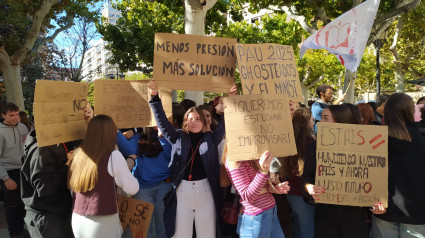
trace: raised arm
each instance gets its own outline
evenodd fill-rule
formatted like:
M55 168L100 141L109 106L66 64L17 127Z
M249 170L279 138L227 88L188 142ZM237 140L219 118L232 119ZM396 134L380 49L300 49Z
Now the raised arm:
M261 157L258 165L260 170L256 174L252 181L249 180L249 174L248 169L244 166L240 166L242 162L228 161L227 160L226 165L228 170L232 181L235 187L240 195L242 199L252 203L256 200L261 193L262 188L265 188L266 183L268 183L268 179L269 177L268 172L272 158L271 154L266 150Z
M158 91L155 84L152 78L148 84L148 88L149 92L152 97L150 102L149 103L153 111L156 122L157 122L158 128L162 133L165 138L173 145L176 141L178 134L176 130L168 120L164 111L161 100L160 100L158 95Z
M124 134L119 131L118 130L117 137L117 143L119 150L124 156L128 156L133 154L136 155L137 155L137 151L138 141L139 135L134 135L130 140L125 137Z

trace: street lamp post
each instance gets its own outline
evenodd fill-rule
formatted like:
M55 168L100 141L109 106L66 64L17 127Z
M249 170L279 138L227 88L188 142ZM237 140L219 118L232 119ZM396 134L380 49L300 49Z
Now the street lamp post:
M385 30L379 37L378 39L377 39L373 42L375 46L376 50L376 62L377 66L376 77L376 95L375 97L377 100L380 95L381 91L381 86L380 75L381 77L380 70L380 49L382 48L385 41L387 37L387 30Z
M376 98L377 100L380 95L381 88L380 79L380 49L383 45L384 41L385 40L380 38L378 39L377 39L373 42L375 46L376 50L376 66L377 64L376 71Z

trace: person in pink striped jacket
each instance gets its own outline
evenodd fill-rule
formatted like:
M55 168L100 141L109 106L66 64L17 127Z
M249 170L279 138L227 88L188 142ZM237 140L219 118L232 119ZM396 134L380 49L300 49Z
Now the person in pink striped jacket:
M226 168L233 184L237 190L241 197L240 201L242 208L238 219L237 232L241 238L256 238L261 236L261 238L285 238L277 216L277 210L274 198L271 192L280 193L287 193L290 188L287 182L283 183L273 184L269 182L269 175L268 173L273 157L270 152L265 151L259 159L246 161L226 161Z

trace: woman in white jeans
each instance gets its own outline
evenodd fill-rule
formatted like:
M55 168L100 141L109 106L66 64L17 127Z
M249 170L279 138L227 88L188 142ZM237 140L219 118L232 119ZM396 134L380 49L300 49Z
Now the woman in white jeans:
M168 120L163 110L161 101L159 98L155 83L152 80L148 85L149 91L152 96L150 104L159 128L162 132L164 136L172 146L170 172L173 189L166 200L164 215L164 223L166 231L168 237L183 238L187 238L192 237L193 227L193 222L195 222L197 237L208 238L218 237L218 216L220 196L219 178L220 166L218 160L218 156L217 147L223 138L224 134L224 120L222 119L214 132L206 131L206 119L201 109L196 107L192 107L185 113L184 118L183 128L176 131Z

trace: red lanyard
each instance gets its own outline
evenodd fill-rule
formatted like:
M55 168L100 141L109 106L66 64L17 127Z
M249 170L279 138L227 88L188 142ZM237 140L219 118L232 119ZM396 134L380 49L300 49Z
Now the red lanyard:
M191 146L192 155L191 157L192 161L191 162L191 167L189 177L189 181L191 181L192 175L192 170L194 162L196 156L196 152L199 146L200 146L200 141L202 140L199 140L197 147L196 147L194 152L193 150L192 143Z
M66 152L67 154L68 152L68 150L65 144L66 143L62 143L63 146Z

